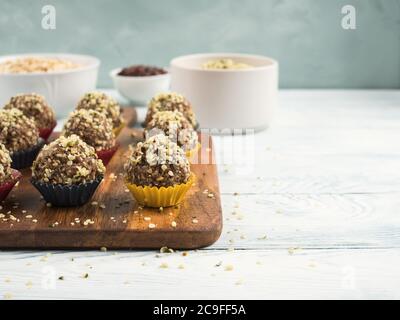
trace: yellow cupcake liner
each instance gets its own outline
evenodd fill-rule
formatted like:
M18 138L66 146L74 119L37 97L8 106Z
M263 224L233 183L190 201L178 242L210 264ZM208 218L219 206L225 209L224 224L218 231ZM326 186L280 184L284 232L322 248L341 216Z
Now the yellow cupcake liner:
M201 149L201 145L202 144L198 143L197 144L194 149L193 149L186 151L186 156L189 160L190 159Z
M113 129L113 130L115 137L118 137L122 130L125 126L126 125L123 121L119 127Z
M195 176L192 174L187 183L169 187L157 187L139 186L135 184L126 183L127 187L130 191L138 203L142 206L157 208L163 207L169 207L174 206L180 204L183 200L186 194L194 183Z

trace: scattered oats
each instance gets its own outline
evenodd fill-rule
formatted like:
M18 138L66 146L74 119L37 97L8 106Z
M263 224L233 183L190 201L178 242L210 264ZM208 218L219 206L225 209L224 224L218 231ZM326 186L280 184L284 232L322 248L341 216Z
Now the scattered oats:
M89 219L87 219L83 222L84 226L93 225L95 222L96 221Z
M152 223L150 223L148 227L150 228L148 229L152 229L156 228L156 225Z
M90 204L93 206L97 206L98 204L98 202L94 201Z
M188 257L188 252L182 252L182 256L186 257L187 255Z
M225 266L224 270L227 271L233 271L234 268L233 265L228 265L226 266Z
M5 300L11 300L13 297L14 296L10 293L5 293L3 296Z
M50 203L46 203L47 208L48 207L52 207L52 204Z
M193 224L198 224L199 220L198 222L198 219L194 218L192 221Z
M125 219L121 222L124 224L128 223L127 222L127 219Z
M71 222L70 225L73 226L76 224L73 222Z
M34 217L31 215L26 215L25 219L26 218L27 219L31 219Z
M175 228L177 227L177 223L174 221L172 221L171 224L172 227Z
M203 194L208 194L209 193L208 189L205 189L203 192Z
M28 212L26 210L22 210L22 214L26 214Z
M39 221L37 219L33 219L32 221L33 223L37 223Z
M151 221L151 217L144 217L144 221L148 222Z
M265 235L256 239L259 240L267 240L267 238L268 240L267 235Z
M105 209L106 208L105 204L101 204L99 207L102 209Z
M183 264L181 264L177 267L180 269L185 269L185 265Z
M208 196L208 198L215 198L214 194L210 193L206 196Z
M292 247L288 249L288 252L291 256L292 255L297 251L301 250L301 248L297 247Z
M162 207L160 207L159 210L161 212L163 212L164 208Z
M174 250L170 248L166 247L162 247L160 250L160 253L174 253Z
M140 212L136 210L135 209L134 214L138 214Z
M129 193L130 192L129 189L125 189L124 191L125 193Z
M160 266L160 268L164 269L168 269L168 267L169 267L167 263L162 263Z
M107 248L105 247L101 247L100 250L102 252L107 252Z

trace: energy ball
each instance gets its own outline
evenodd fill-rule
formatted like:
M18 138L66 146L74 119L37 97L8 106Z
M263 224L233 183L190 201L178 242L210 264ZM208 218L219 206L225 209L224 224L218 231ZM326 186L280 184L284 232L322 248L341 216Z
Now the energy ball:
M149 123L157 112L166 111L178 111L182 113L187 119L194 129L196 125L196 120L190 102L186 98L179 94L175 93L161 93L151 99L149 103L148 110L145 122L146 126Z
M79 102L77 106L77 110L83 109L90 110L94 110L105 113L107 117L111 119L113 124L113 128L117 128L121 126L123 122L122 119L120 107L117 101L103 93L97 92L91 92L86 94Z
M11 165L12 161L10 155L8 151L2 143L0 143L0 185L1 185L9 181L10 181L12 174Z
M186 151L192 150L197 146L198 142L198 136L192 126L182 113L176 110L174 111L165 111L157 112L153 117L151 121L147 124L146 131L146 136L147 138L160 133L160 131L170 138L170 140L176 143Z
M26 116L18 109L12 108L13 109L0 110L0 143L3 143L11 155L15 152L27 150L37 145L39 141L39 132L34 121Z
M33 164L32 169L32 178L36 181L43 182L48 184L67 185L76 185L89 183L94 181L100 177L104 176L105 168L101 160L99 160L95 152L94 148L82 141L78 135L72 135L68 137L62 136L48 145L44 147Z
M144 142L140 142L133 150L131 155L125 166L125 177L127 182L133 184L140 186L159 187L165 187L174 186L180 184L187 183L191 175L190 165L183 150L176 143L172 142L164 135L160 134L152 137Z
M74 134L78 135L82 140L91 146L97 151L107 150L113 148L116 143L113 131L113 125L111 119L107 117L105 113L100 112L93 110L80 109L71 114L63 129L62 135L66 136L70 136Z
M44 97L37 94L34 93L30 94L24 94L15 96L11 98L9 102L5 105L4 109L8 110L15 108L21 111L26 117L33 119L38 129L39 128L49 128L54 126L56 122L55 115L53 110L46 101Z

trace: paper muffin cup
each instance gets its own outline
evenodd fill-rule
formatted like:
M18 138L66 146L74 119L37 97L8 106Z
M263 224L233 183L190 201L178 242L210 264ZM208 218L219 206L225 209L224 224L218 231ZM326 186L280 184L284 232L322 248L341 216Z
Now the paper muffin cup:
M0 185L0 202L4 201L7 197L13 188L20 179L21 179L22 175L19 171L12 169L11 178L11 180Z
M97 151L96 152L97 155L99 159L103 161L104 166L107 166L110 161L119 147L119 145L117 142L116 144L113 148L105 150Z
M57 124L57 122L53 122L55 123L51 127L45 128L39 128L39 134L40 138L44 139L46 142L52 133Z
M125 121L124 123L123 121L120 126L113 129L113 134L114 132L115 137L118 137L121 132L126 125Z
M44 146L45 142L42 138L39 138L39 140L37 144L33 147L29 149L25 150L18 151L11 154L12 164L12 168L17 170L26 168L31 166L33 162L36 158L43 146Z
M95 180L91 182L85 184L73 185L67 185L53 184L41 182L36 180L32 178L31 182L36 189L41 193L43 197L46 202L51 204L56 207L74 207L81 206L85 204L90 200L103 179L102 175Z
M126 182L126 185L136 200L141 206L152 207L152 208L169 207L177 205L182 202L186 194L193 184L196 177L192 174L187 183L168 187L156 187L140 186Z

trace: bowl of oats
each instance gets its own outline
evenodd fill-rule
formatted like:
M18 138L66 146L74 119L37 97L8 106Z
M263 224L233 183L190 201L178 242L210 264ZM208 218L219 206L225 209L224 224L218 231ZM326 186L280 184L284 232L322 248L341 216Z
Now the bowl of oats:
M203 128L224 129L251 129L257 131L265 129L270 125L272 117L277 105L278 87L278 62L268 57L257 55L230 53L211 53L209 54L197 54L179 57L171 60L171 90L182 93L191 102L199 122Z
M79 100L86 92L94 90L96 88L98 72L100 64L99 59L91 56L71 54L20 54L22 55L0 56L0 89L0 105L5 105L11 97L20 94L36 93L42 95L49 103L54 108L57 118L64 118L73 110Z

